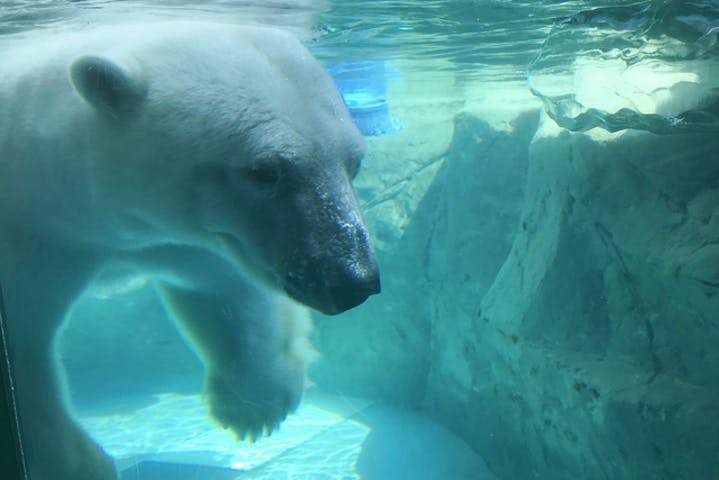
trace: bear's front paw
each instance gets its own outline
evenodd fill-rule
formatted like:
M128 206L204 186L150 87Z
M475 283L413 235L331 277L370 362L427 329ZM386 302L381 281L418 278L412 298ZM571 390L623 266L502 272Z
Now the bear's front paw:
M254 441L265 435L269 436L291 412L297 408L302 397L304 375L301 376L299 386L296 378L285 384L280 381L272 381L266 377L258 379L254 382L238 381L230 382L217 373L210 373L207 378L205 389L205 395L213 418L224 428L231 429L238 439Z

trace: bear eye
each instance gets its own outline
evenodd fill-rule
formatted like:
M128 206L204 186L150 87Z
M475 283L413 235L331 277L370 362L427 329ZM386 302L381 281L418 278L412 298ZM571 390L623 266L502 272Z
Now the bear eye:
M280 176L279 168L274 165L258 165L248 168L245 173L248 179L259 186L263 187L274 186L279 182Z
M258 162L252 165L236 169L235 173L244 184L248 184L255 192L262 196L271 198L277 195L279 191L279 187L282 177L282 170L278 162L274 161L266 161L264 162Z

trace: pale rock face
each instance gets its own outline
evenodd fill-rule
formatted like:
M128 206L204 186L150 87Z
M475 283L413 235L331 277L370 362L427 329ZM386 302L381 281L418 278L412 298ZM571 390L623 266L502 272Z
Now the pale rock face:
M351 183L364 153L364 146L331 79L303 46L289 34L267 27L178 22L108 27L76 33L51 33L23 40L0 53L0 170L0 281L3 285L28 459L33 479L103 480L116 478L110 459L68 417L53 359L54 333L74 299L96 278L111 279L132 271L152 275L169 313L206 365L206 395L215 419L241 436L257 437L272 430L299 402L312 349L307 340L310 324L303 304L332 315L353 307L380 290L378 269Z

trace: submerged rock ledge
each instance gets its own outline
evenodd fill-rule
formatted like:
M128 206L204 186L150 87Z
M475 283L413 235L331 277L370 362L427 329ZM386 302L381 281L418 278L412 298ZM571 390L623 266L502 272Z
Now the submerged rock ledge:
M716 135L696 134L661 136L637 131L569 133L535 110L516 118L510 131L498 131L470 114L455 117L453 138L438 170L395 244L380 252L386 279L393 279L384 295L337 322L319 321L318 340L325 357L316 370L318 383L331 389L386 398L428 411L464 438L484 458L499 478L589 479L650 478L706 478L719 476L719 322L719 164L713 160L719 146ZM350 348L341 338L366 339Z

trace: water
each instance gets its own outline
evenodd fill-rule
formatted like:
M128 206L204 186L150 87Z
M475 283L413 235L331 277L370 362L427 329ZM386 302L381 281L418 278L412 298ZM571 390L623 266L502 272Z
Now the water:
M156 5L151 2L80 1L76 2L4 2L0 20L0 33L23 32L30 28L50 28L90 21L96 15L103 19L115 14L132 18L185 18L189 15L225 21L253 19L288 27L311 38L313 51L327 64L356 60L402 61L404 72L425 71L428 61L436 68L456 74L459 82L529 82L532 92L543 101L553 118L566 128L583 131L596 126L617 130L631 126L654 131L691 131L698 128L716 129L716 106L710 105L697 111L676 112L656 117L631 106L618 112L606 112L578 102L568 74L574 71L573 62L578 58L608 62L612 59L627 68L651 67L652 59L681 68L686 62L716 60L717 25L716 2L567 2L447 1L385 1L359 6L353 2L292 2L289 7L281 2L224 1L206 2L200 7L194 2L177 0ZM711 71L699 80L708 96L715 87Z
M527 478L719 478L719 384L716 377L719 306L717 264L719 159L719 1L558 1L452 0L402 1L221 0L211 1L0 1L0 49L39 32L64 32L95 24L174 19L268 23L293 30L333 76L366 142L367 152L355 185L382 269L383 293L335 319L315 314L312 341L322 356L308 370L314 383L298 410L271 437L244 444L213 422L203 396L203 364L176 332L149 277L125 276L88 288L73 307L56 343L75 414L85 429L112 456L124 480L247 479L469 480ZM5 291L15 279L0 271Z
M541 98L553 119L566 128L583 131L596 127L616 131L628 128L642 129L658 133L681 133L699 131L716 132L718 123L718 108L712 93L716 88L717 37L719 29L716 4L691 2L642 2L626 6L598 8L577 13L557 23L546 40L538 56L529 66L529 82L535 94ZM648 100L644 104L625 101L622 109L615 103L612 111L605 111L577 101L579 95L568 74L575 70L575 63L579 58L588 64L585 68L616 70L624 79L625 91L610 91L605 86L600 95L604 103L611 94L617 97L641 94ZM687 90L681 94L699 96L699 105L694 107L673 105L663 109L652 101L652 96L659 96L662 85L653 83L645 72L651 72L655 78L660 69L672 69L674 74L684 73ZM690 73L697 64L706 65L708 69ZM581 49L566 47L581 44Z

